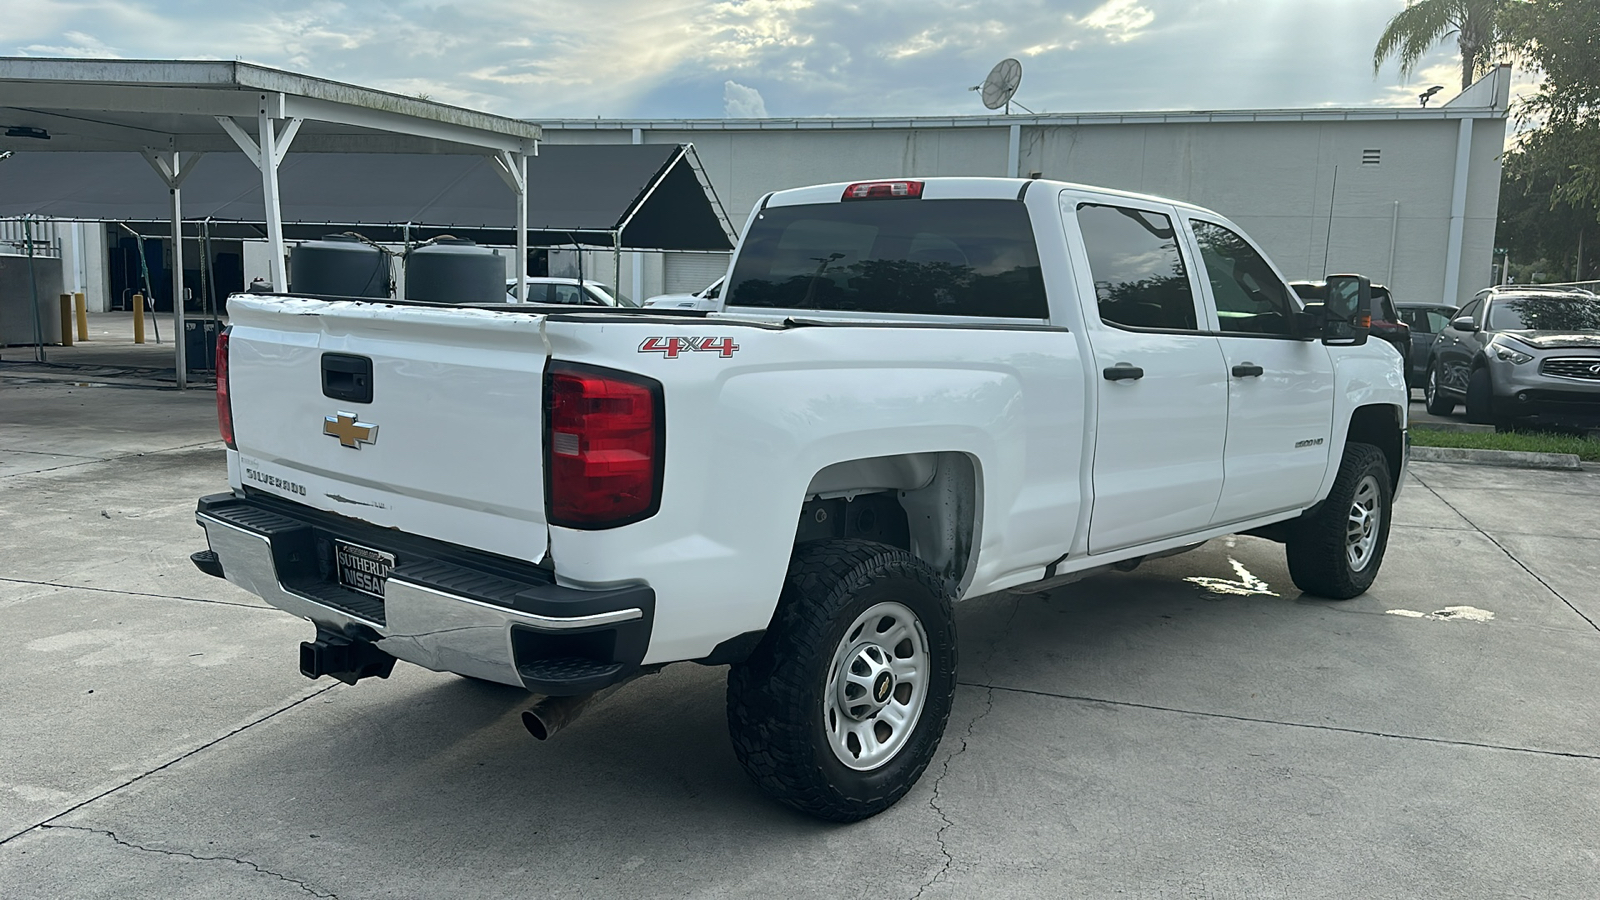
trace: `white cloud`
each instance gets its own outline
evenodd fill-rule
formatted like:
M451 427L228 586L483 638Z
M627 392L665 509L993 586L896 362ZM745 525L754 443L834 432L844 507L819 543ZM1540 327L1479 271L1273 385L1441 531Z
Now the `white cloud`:
M1109 0L1076 21L1081 25L1102 31L1107 39L1114 43L1124 43L1139 37L1148 26L1154 22L1156 17L1153 11L1139 4L1138 0Z
M66 31L60 36L71 43L51 45L47 44L28 44L19 49L27 55L75 57L86 58L121 58L122 54L95 36L79 31Z
M0 17L0 54L236 59L531 118L716 116L740 104L726 86L760 85L760 100L790 115L943 115L984 112L969 88L1005 56L1023 59L1027 72L1019 98L1035 110L1061 111L1414 104L1421 87L1459 83L1426 70L1402 88L1391 63L1375 81L1370 64L1373 43L1401 0L1007 0L1003 10L984 0L613 0L602 3L557 4L519 0L199 0L28 0ZM1454 46L1444 46L1425 63L1447 65Z
M724 102L725 116L731 118L763 118L768 116L766 104L760 92L756 89L729 80L724 83Z

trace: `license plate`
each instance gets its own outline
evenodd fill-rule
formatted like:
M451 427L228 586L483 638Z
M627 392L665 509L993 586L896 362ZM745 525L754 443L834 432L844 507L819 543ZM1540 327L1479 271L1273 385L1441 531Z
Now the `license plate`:
M336 565L339 583L345 587L358 592L382 599L385 582L395 564L395 555L335 539L334 544Z

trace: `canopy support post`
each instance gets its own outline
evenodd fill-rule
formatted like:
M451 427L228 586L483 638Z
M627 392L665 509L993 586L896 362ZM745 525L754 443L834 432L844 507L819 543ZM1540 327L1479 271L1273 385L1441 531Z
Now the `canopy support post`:
M515 156L518 186L517 195L516 225L517 229L516 298L518 304L527 303L528 286L527 281L528 231L528 199L527 154L518 152Z
M171 189L172 275L171 279L174 322L174 355L176 370L176 387L180 392L187 388L182 232L182 208L180 183L182 174L180 155L174 150L171 163L174 179Z
M172 295L175 335L174 340L175 378L177 389L181 391L187 388L183 267L181 185L204 153L191 153L186 166L180 152L174 149L168 157L147 146L142 152L147 161L168 187L171 199L172 277Z
M289 288L285 265L286 253L283 232L278 174L278 166L282 156L277 147L276 124L265 101L258 112L258 134L259 148L257 162L262 176L263 192L269 249L269 270L274 291L287 294Z
M529 153L525 149L517 151L502 150L490 160L496 172L516 196L516 252L518 261L515 265L516 279L516 302L520 304L527 302L527 288L523 281L526 277L528 243L527 232L528 181L527 176L527 161ZM537 143L533 147L533 155L537 155Z

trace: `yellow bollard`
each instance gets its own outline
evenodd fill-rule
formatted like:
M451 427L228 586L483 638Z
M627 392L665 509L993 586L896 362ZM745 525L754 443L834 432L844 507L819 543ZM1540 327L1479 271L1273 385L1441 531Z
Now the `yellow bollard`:
M59 295L59 306L61 331L60 336L60 347L73 347L73 315L72 298L70 294L63 293Z
M84 342L89 340L87 332L86 300L84 292L75 292L73 296L77 326L77 341Z
M134 293L132 297L134 316L134 344L145 344L144 313L144 297L140 294Z

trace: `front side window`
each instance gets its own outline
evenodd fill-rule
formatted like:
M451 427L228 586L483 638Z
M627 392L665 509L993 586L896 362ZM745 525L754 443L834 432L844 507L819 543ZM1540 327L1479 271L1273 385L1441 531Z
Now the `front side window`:
M744 240L727 287L726 306L741 307L1034 319L1048 319L1048 307L1032 225L1024 205L1014 200L895 200L847 201L768 208L758 213Z
M1227 228L1208 222L1191 220L1218 314L1220 330L1225 333L1291 335L1291 312L1296 308L1285 287L1263 257L1240 236Z
M1085 203L1078 206L1077 216L1087 253L1101 320L1108 324L1135 329L1198 330L1192 290L1171 219L1165 215L1131 208Z
M1474 299L1457 311L1454 318L1469 318L1476 321L1477 314L1483 302L1481 299Z

